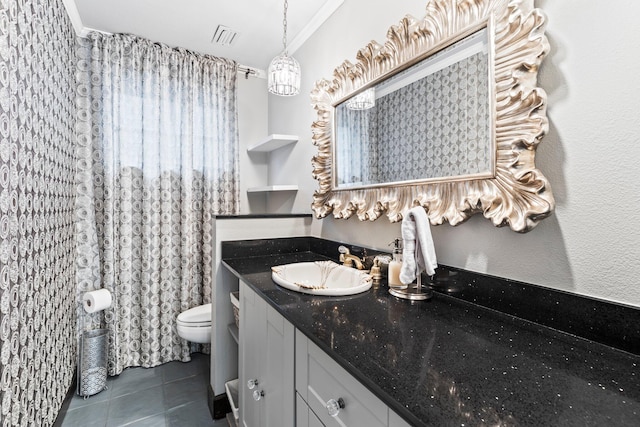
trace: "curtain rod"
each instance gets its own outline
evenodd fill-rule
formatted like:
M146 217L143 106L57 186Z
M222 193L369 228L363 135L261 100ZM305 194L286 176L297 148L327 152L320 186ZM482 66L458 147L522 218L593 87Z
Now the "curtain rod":
M247 66L246 65L238 64L238 73L243 74L244 74L246 80L247 79L251 76L257 78L261 78L265 79L266 77L266 73L265 71L260 69Z
M238 73L243 74L247 80L250 76L257 78L267 79L266 71L261 69L255 68L240 64L238 64ZM91 29L87 29L84 33L77 35L82 38L87 38L88 34L93 31L101 33L107 35L112 35L115 33L112 33L100 30ZM159 46L164 46L159 42L152 42L152 43Z

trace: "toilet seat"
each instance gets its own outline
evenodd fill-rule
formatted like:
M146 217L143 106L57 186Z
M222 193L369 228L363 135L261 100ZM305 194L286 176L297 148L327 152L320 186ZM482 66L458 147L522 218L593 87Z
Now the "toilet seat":
M189 341L199 343L211 343L211 327L212 323L211 318L211 304L205 304L187 310L179 314L176 321L177 331L179 336Z
M205 304L198 306L194 307L183 312L178 315L177 320L178 324L191 327L204 326L211 326L211 304Z
M211 326L211 322L193 323L187 323L179 321L177 321L177 324L180 326L192 328L205 327L209 327Z

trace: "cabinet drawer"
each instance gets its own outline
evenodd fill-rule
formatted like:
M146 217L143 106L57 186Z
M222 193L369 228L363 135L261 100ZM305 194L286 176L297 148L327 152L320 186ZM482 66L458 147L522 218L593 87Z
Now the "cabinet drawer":
M309 408L307 404L300 395L296 392L296 427L325 427L314 413Z
M388 418L388 410L386 405L317 346L306 338L302 333L296 330L296 388L298 392L306 401L309 407L318 417L325 426L365 426L369 427L386 426ZM327 402L332 399L337 402L341 399L344 405L335 417L331 416L327 408Z
M405 421L396 413L393 410L389 409L389 427L410 427L410 424Z

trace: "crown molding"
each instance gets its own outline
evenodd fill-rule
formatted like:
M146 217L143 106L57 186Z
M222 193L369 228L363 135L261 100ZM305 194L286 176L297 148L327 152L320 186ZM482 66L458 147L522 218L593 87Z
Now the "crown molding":
M307 25L305 25L288 46L288 51L289 55L293 55L318 29L323 24L344 2L344 0L328 0L318 11L312 18Z
M81 37L86 37L90 30L83 25L77 6L74 0L61 0L66 10L72 24L77 35Z

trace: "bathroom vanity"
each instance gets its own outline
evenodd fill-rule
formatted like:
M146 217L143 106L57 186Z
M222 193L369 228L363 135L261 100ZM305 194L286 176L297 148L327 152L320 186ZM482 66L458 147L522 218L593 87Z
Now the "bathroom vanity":
M373 427L394 426L407 426L398 415L392 414L384 403L288 321L270 305L244 281L240 281L241 323L239 358L240 370L239 374L240 418L243 426L282 426L295 425L299 427L339 425L338 420L348 426L365 425ZM332 414L327 408L327 402L333 403Z
M308 214L255 214L253 215L232 215L218 216L214 217L215 239L215 248L212 261L215 274L214 285L211 290L212 310L212 335L211 339L213 356L211 360L211 375L208 393L209 406L212 414L215 418L223 417L230 409L225 392L225 384L238 377L238 348L235 337L238 335L229 331L235 327L234 316L229 299L230 293L238 290L237 279L225 268L221 267L221 242L226 241L258 238L263 239L282 238L292 236L308 235L312 216Z
M245 426L305 426L338 425L397 426L488 425L538 426L551 425L634 425L640 413L640 356L624 351L465 301L461 298L436 292L431 301L413 303L390 296L385 284L361 294L343 297L321 297L299 293L279 287L271 279L271 265L337 258L337 243L313 238L295 238L244 242L222 242L222 262L238 280L241 295L239 364L240 416ZM629 323L637 320L639 311L632 309L624 314ZM577 303L567 307L567 317L575 315ZM636 333L628 345L630 350L637 349ZM460 285L469 289L476 287L472 281ZM532 299L523 305L534 305L541 303ZM628 327L622 321L620 329Z

